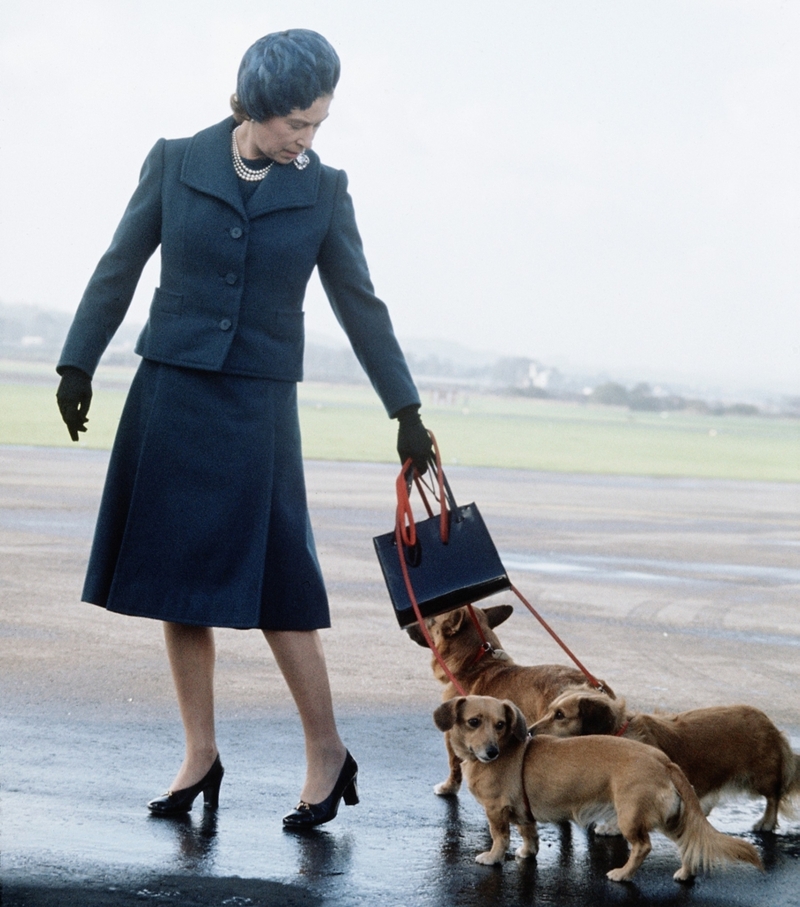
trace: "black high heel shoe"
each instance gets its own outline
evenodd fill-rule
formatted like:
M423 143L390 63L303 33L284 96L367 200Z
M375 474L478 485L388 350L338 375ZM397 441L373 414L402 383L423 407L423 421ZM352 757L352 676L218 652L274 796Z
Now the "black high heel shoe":
M332 820L336 817L340 802L343 798L346 805L351 806L356 805L359 801L357 789L357 780L358 766L348 750L342 769L331 793L326 799L317 804L309 804L302 800L292 812L283 817L283 824L286 829L305 829L317 826Z
M189 787L176 791L169 791L162 796L151 800L147 805L153 815L162 816L171 816L189 812L197 796L202 792L204 797L204 804L206 808L217 809L219 801L219 793L224 771L218 754L216 759L207 773L200 781Z

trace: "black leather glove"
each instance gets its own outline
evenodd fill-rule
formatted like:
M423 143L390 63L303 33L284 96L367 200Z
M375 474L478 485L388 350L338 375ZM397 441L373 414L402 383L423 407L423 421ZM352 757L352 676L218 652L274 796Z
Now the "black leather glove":
M92 396L91 377L82 370L71 366L63 366L58 370L62 377L56 395L59 409L73 441L79 441L78 432L85 432L88 412Z
M420 476L426 472L429 462L434 456L432 440L424 426L419 415L419 404L413 404L403 408L394 415L399 421L397 449L402 464L410 457Z

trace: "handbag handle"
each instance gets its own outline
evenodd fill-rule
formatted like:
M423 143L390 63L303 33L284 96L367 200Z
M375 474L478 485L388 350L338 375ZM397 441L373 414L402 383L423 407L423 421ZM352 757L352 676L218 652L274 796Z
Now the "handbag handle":
M409 497L412 480L415 483L429 516L433 518L434 514L425 494L423 484L419 475L410 457L403 464L396 481L397 508L396 513L396 524L403 546L412 547L416 546L416 527ZM429 431L435 456L429 462L429 469L438 487L438 494L431 488L435 499L439 501L441 507L440 518L440 538L445 545L449 539L449 511L455 511L457 506L451 489L443 471L440 452L434 434Z
M396 481L397 503L395 535L401 570L409 598L421 632L443 671L460 695L467 695L465 690L446 663L437 648L423 617L416 598L403 551L403 546L412 547L416 545L416 529L409 497L412 475L430 518L434 515L425 495L419 474L413 465L412 459L408 458L403 464ZM428 431L434 451L434 458L429 461L429 468L435 478L439 491L438 499L441 505L440 526L440 537L445 544L449 538L448 500L452 511L457 509L449 484L444 476L438 444L432 432Z

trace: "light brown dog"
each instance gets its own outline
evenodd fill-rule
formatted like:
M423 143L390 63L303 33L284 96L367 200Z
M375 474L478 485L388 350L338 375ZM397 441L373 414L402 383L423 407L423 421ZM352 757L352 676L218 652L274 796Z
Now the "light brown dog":
M712 827L703 814L697 796L680 768L658 749L635 741L601 735L561 739L546 735L529 737L526 718L514 703L481 696L451 698L434 711L435 725L450 735L451 744L463 762L469 789L486 811L492 837L492 849L475 857L478 863L488 865L502 862L509 846L511 822L518 826L524 842L515 854L522 859L536 854L538 847L537 821L553 822L572 820L582 825L616 813L621 831L630 845L629 859L623 866L606 873L612 881L629 881L651 850L650 832L658 829L677 844L683 862L673 878L682 882L723 861L741 861L763 868L757 850L747 842L723 834Z
M792 752L788 740L762 711L746 705L702 708L675 714L657 715L630 713L622 699L614 701L584 689L565 692L551 703L546 715L533 725L531 732L562 737L599 734L616 735L646 743L661 749L671 760L679 765L693 786L707 815L725 793L741 792L766 798L765 812L753 830L771 832L777 827L779 811L791 817L794 813L790 799L800 792L800 756Z
M448 668L468 694L487 695L513 700L531 724L544 715L550 702L563 691L581 685L586 689L591 689L584 675L576 669L556 664L529 666L518 665L503 649L494 628L509 618L513 612L511 605L500 605L483 609L473 605L473 611L480 627L480 633L465 606L425 620L432 639ZM445 738L450 770L448 778L433 789L440 796L456 795L460 787L462 778L460 761L453 751L446 734ZM432 662L434 676L445 685L443 701L458 694L434 655ZM427 649L429 644L416 623L407 630L410 638ZM615 693L601 681L606 694L613 699Z

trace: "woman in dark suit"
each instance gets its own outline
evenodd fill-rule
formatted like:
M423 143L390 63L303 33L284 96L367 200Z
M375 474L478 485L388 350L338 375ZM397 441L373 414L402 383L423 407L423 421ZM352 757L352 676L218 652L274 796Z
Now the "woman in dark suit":
M357 803L357 765L338 736L319 630L330 625L328 604L307 511L295 386L302 377L304 292L316 266L330 303L390 417L399 419L398 453L423 471L432 445L418 414L420 402L384 304L374 295L343 172L324 166L311 148L314 135L327 116L339 75L339 59L330 44L315 32L297 29L265 36L248 49L239 69L233 116L187 139L158 141L143 164L139 185L81 300L59 362L58 406L74 441L85 430L94 369L127 310L146 261L161 246L161 278L136 349L142 358L128 396L113 447L82 598L116 612L161 619L186 738L185 758L167 793L147 804L156 816L183 813L201 792L207 805L216 806L223 772L215 739L213 693L214 627L259 628L263 632L297 704L305 733L307 770L299 805L282 820L290 828L318 825L335 817L340 802Z

